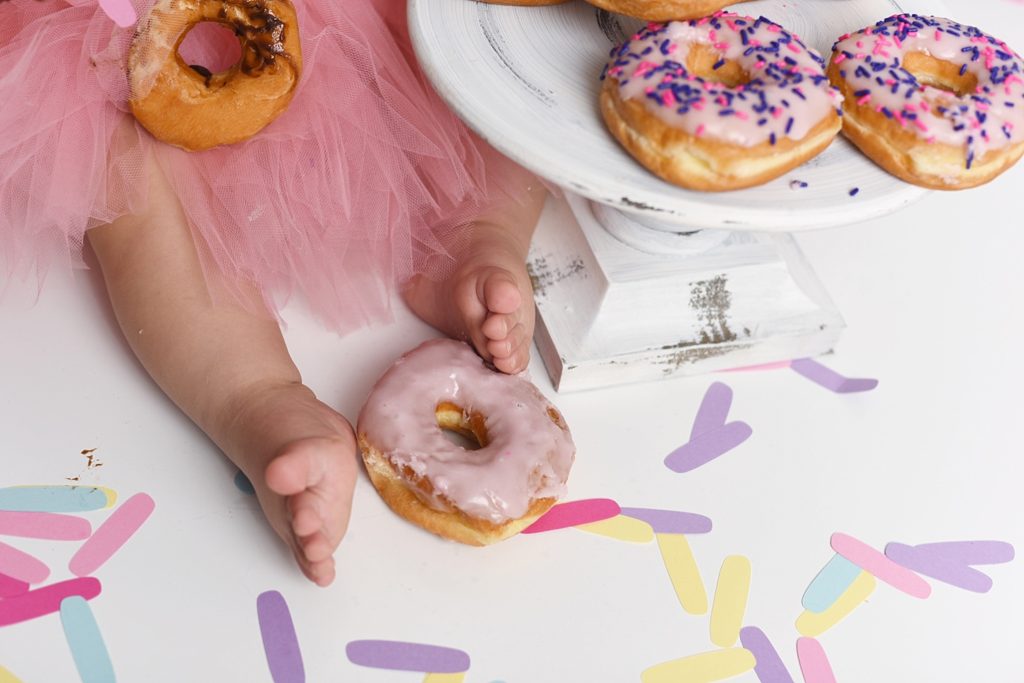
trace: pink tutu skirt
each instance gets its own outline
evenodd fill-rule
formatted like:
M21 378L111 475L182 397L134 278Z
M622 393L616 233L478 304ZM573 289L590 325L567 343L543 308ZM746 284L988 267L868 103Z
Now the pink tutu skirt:
M155 160L179 197L209 277L214 271L228 282L256 284L272 311L291 294L301 294L324 322L340 333L388 316L393 287L416 273L442 278L451 267L473 217L498 202L517 200L515 187L525 187L523 172L472 135L441 102L417 67L409 42L403 0L296 0L304 63L300 84L288 110L253 138L231 146L190 153L156 141L130 114L125 64L134 29L118 29L93 0L0 0L0 278L41 277L55 261L80 265L85 231L146 208L148 160ZM180 51L187 61L218 69L230 63L239 46L230 34L196 37L214 24L202 24L188 36ZM153 0L137 0L136 9L144 17Z

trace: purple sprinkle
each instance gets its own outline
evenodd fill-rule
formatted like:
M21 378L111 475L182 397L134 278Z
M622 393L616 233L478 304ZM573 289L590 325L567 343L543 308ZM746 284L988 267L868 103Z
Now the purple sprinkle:
M790 189L794 190L801 189L808 187L808 183L804 181L798 180L792 180L789 184Z
M465 652L452 648L405 642L381 640L359 640L350 642L346 646L347 657L353 663L368 667L395 670L414 671L424 673L462 673L470 668L470 658Z
M960 562L924 552L920 552L914 547L898 543L888 543L885 549L885 555L891 560L913 571L954 586L978 593L986 593L992 588L992 581L989 576Z
M860 193L860 189L857 187L855 187L849 190L849 196L853 197Z
M752 653L756 659L755 673L761 683L793 683L793 679L787 670L778 653L762 630L756 627L743 627L740 632L740 639L741 645Z
M827 389L836 393L854 393L872 390L878 386L878 379L847 378L842 375L812 359L806 358L792 361L790 367L799 374Z
M712 520L702 515L681 511L644 508L621 508L621 514L646 522L650 525L656 533L696 534L709 533L712 529Z
M1014 546L1006 542L991 540L977 540L975 541L952 541L921 544L914 546L916 552L935 556L969 565L977 565L998 564L1012 561L1015 556Z
M726 424L719 428L699 435L669 454L664 461L665 465L670 469L679 473L684 473L697 468L717 458L735 448L747 440L752 434L752 429L745 422L735 421Z
M694 421L690 435L691 440L700 435L721 427L726 423L733 398L733 391L729 386L721 382L715 382L710 385L705 394Z
M269 670L274 683L305 683L305 675L302 657L291 616L286 601L278 591L266 591L257 597L257 614Z

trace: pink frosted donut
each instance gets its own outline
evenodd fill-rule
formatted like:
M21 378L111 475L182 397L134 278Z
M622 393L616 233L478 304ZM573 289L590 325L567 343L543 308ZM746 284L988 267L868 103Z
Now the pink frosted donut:
M908 182L937 189L962 189L985 183L1009 168L1024 155L1024 61L1003 42L973 27L942 18L905 14L895 15L841 39L835 44L828 72L831 82L843 92L845 116L843 133L880 166Z
M537 519L562 496L576 450L563 417L532 384L521 377L491 371L467 344L447 339L429 341L401 357L379 380L359 415L357 429L359 444L372 482L385 501L397 514L440 536L472 545L486 545L514 535ZM477 442L481 448L469 451L446 438L442 430L456 431Z
M766 183L823 151L840 131L838 96L824 75L824 60L797 36L769 20L722 12L698 20L649 25L611 52L600 97L601 112L610 131L638 161L665 180L686 188L709 191L731 190Z

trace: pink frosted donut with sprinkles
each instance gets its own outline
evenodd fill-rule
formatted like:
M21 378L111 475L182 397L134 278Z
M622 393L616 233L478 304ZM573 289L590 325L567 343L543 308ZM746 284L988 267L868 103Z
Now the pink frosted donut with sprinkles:
M911 14L894 15L860 31L840 37L834 47L828 70L830 80L843 93L845 104L844 134L877 164L903 180L929 188L949 190L970 188L990 181L1016 163L1024 153L1024 60L1003 42L977 29L947 19Z
M795 35L768 19L722 12L697 20L649 25L613 51L604 72L600 100L601 112L610 131L632 156L658 176L681 187L705 191L731 190L762 184L781 175L823 151L838 133L841 123L838 92L831 87L825 74L825 60Z

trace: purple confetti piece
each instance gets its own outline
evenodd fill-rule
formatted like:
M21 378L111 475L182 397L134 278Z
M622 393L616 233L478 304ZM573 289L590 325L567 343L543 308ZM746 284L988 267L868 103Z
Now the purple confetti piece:
M17 596L28 592L30 584L19 579L14 578L0 572L0 599Z
M917 548L899 543L888 543L885 549L885 555L893 561L915 572L963 589L979 593L987 593L992 588L992 579L987 575L962 563L944 559L934 554L917 552Z
M305 683L305 676L303 662L299 645L290 612L284 597L277 591L266 591L257 597L257 613L265 652L269 669L274 683Z
M976 541L954 541L930 543L913 546L917 553L931 555L949 561L953 561L968 565L978 565L999 564L1012 561L1015 556L1014 546L1006 542L989 540L978 540Z
M726 423L733 398L733 391L729 386L721 382L715 382L707 389L692 426L690 437L691 441L700 435L722 427Z
M377 640L361 640L348 643L346 647L347 658L353 663L367 667L428 673L462 673L470 668L470 657L464 652L453 648L397 641Z
M752 653L756 660L754 671L761 683L794 683L793 679L789 673L776 650L761 629L754 627L743 627L740 632L740 639L741 645Z
M703 465L717 458L740 445L752 435L752 429L745 422L735 421L726 424L719 428L699 435L669 454L665 459L664 463L670 469L679 473L685 473Z
M847 378L813 359L805 358L793 360L790 367L799 374L825 388L836 393L853 393L869 391L877 387L879 380L863 378Z
M668 510L644 508L621 508L621 514L646 522L651 525L655 533L699 534L711 532L712 527L712 520L705 516L694 513Z

